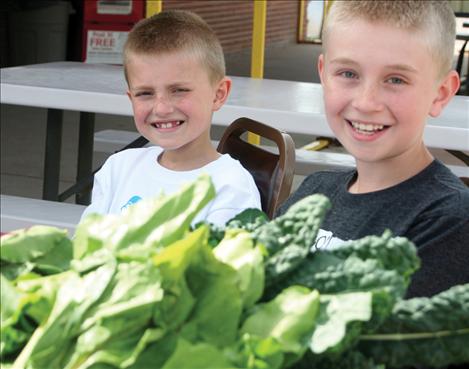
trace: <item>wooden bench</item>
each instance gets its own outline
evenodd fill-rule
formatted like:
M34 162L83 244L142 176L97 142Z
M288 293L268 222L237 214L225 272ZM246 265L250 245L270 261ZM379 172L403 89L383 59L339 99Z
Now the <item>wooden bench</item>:
M46 225L60 228L67 229L69 236L73 235L76 227L86 206L59 202L42 200L15 196L1 195L0 202L0 210L1 214L0 231L6 233L16 229L27 228L34 225Z
M324 151L313 151L300 148L296 150L295 174L304 176L319 170L341 168L351 168L355 166L355 162L352 156L348 154ZM103 130L95 133L94 138L94 151L101 152L112 154L139 137L137 132L118 130ZM469 177L469 168L463 164L457 165L444 163L459 177ZM215 147L219 142L213 141Z

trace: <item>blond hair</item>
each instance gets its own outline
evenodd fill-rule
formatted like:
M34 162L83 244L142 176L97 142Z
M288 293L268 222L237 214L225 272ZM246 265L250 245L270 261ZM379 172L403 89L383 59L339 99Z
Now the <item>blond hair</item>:
M124 47L124 74L128 83L128 73L127 68L131 54L135 54L156 55L162 53L180 52L180 51L192 53L198 57L200 61L207 69L210 81L213 83L217 82L225 76L225 63L222 46L214 32L202 18L193 12L180 10L172 10L159 13L138 22L130 32Z
M454 12L447 1L413 0L389 0L385 1L371 0L366 1L361 0L357 1L333 1L324 25L322 37L324 49L326 52L328 36L333 31L334 25L349 23L357 19L387 24L404 30L421 32L425 43L432 58L436 62L439 72L439 77L444 76L452 69L456 26ZM366 42L366 35L364 35L364 42Z

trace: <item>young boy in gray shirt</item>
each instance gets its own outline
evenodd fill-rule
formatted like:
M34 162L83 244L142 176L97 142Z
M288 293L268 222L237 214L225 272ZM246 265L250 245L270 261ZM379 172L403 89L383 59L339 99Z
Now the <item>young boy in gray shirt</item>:
M326 217L316 242L316 248L334 247L347 240L356 239L372 234L380 235L389 228L395 236L405 236L416 244L422 263L420 270L415 273L408 291L408 296L430 296L454 285L469 282L469 188L444 165L433 157L422 141L427 116L437 117L457 91L460 83L458 75L452 68L455 34L454 12L446 1L337 1L332 5L323 29L323 53L317 62L324 93L325 110L329 125L340 142L356 161L356 169L344 172L322 171L310 175L279 210L280 215L300 199L313 193L323 193L332 201L332 208Z

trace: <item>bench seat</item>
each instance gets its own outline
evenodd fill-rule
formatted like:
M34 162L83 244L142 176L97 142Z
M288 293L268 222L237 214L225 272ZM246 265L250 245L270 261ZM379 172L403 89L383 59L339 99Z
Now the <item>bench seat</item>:
M313 151L299 148L295 150L296 157L295 170L296 175L304 176L319 170L343 168L351 168L355 166L354 158L350 155L345 153L340 153L325 151ZM119 150L131 142L139 137L139 133L129 131L108 129L96 132L94 136L94 150L98 152L102 152L111 154ZM459 165L448 164L444 163L451 169L453 173L459 177L469 177L469 168L463 164ZM212 141L215 147L219 142ZM152 145L150 143L145 146Z

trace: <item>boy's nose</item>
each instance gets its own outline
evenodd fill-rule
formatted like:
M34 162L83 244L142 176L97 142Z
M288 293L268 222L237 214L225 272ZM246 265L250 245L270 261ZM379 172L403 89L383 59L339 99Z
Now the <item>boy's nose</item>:
M153 113L157 115L166 115L172 113L174 109L173 108L171 101L165 96L156 96L155 99L153 106Z
M356 109L362 111L378 111L382 109L383 105L382 100L380 94L379 87L369 84L364 84L359 88L357 88L356 93L353 99L352 106Z

